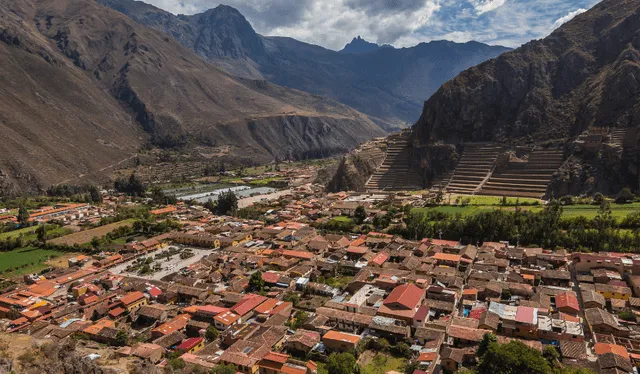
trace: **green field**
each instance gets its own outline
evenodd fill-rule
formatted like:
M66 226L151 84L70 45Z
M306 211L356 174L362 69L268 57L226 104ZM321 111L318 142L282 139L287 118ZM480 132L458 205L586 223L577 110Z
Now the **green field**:
M59 256L63 254L62 252L52 250L42 249L34 247L26 247L7 252L0 252L0 273L5 277L14 277L31 273L37 273L48 266L44 263L51 258Z
M358 364L361 365L361 374L375 374L386 373L390 371L403 372L407 362L407 358L392 357L394 356L382 353L377 353L370 351L365 351L358 360Z
M0 241L5 240L10 238L14 239L22 235L23 241L26 242L37 240L37 236L35 232L38 226L33 226L22 229L1 233L0 234ZM49 239L55 238L61 236L66 235L72 232L71 230L55 225L51 225L47 224L46 229L47 229L46 234Z
M571 218L574 217L583 216L590 219L595 217L599 211L599 207L595 205L572 205L563 207L563 217ZM632 213L640 211L640 203L624 204L618 204L612 203L611 205L612 216L619 220Z
M461 206L449 205L443 205L431 208L417 208L412 211L417 212L425 212L431 209L434 209L440 212L451 214L459 214L467 216L486 211L498 209L507 210L514 210L515 206L502 206L498 204L491 204L481 205L483 204ZM593 205L571 205L569 206L563 206L563 218L572 218L582 216L592 220L597 214L599 210L599 206ZM618 221L632 213L640 211L640 203L626 204L613 204L612 202L611 207L613 217L618 219ZM537 212L543 209L543 204L536 206L520 206L520 209ZM489 199L487 202L491 202Z

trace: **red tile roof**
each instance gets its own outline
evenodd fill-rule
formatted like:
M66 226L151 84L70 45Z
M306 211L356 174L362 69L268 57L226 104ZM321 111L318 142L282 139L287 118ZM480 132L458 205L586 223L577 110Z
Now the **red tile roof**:
M381 252L382 253L378 253L371 261L371 262L376 264L380 266L385 262L388 260L389 256L387 253Z
M566 293L559 294L555 297L556 303L556 308L570 308L577 313L580 311L579 304L576 296L568 292Z
M190 338L181 343L180 345L176 347L177 350L181 350L188 351L190 350L199 344L203 341L203 338L199 337L193 337L195 338Z
M383 304L388 305L395 303L397 303L401 305L407 309L415 309L418 305L424 295L425 291L411 283L407 283L396 287L384 301Z
M280 274L273 272L266 272L262 273L262 278L266 283L270 283L273 284L277 283L280 278Z
M261 304L268 298L258 295L251 294L246 296L239 302L234 306L231 309L233 312L241 316L243 316L248 313Z

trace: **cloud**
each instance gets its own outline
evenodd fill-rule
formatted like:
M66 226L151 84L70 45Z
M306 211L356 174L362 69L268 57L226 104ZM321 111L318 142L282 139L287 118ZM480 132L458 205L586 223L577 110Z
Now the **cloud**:
M556 20L553 26L554 29L556 29L565 23L571 20L575 17L587 11L587 9L581 8L580 8Z
M421 42L444 39L462 42L472 40L488 43L516 47L530 40L545 37L560 24L596 4L600 0L258 0L223 0L225 4L237 8L260 34L271 36L286 36L335 50L341 49L354 37L358 35L369 41L401 47L412 46ZM173 13L195 14L217 6L221 0L143 0Z
M505 4L507 0L472 0L471 3L476 11L476 14L481 15L488 12L495 10Z

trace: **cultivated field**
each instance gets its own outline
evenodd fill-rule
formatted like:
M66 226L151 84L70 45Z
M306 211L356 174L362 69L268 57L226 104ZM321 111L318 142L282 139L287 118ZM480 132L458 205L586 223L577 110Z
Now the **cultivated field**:
M110 232L120 227L132 224L135 220L133 219L129 219L118 222L83 231L78 232L55 239L49 241L50 244L72 246L76 244L80 245L88 243L95 237L101 238Z
M62 252L34 247L26 247L7 252L0 252L0 273L6 277L14 277L31 273L36 273L47 267L46 262L51 258L59 256L63 254Z

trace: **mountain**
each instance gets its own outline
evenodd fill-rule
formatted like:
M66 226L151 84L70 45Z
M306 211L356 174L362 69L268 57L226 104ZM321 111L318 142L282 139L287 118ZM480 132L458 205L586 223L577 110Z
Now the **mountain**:
M425 145L440 142L458 144L465 142L498 142L519 145L551 143L563 144L566 154L570 155L554 184L563 187L556 190L556 196L569 193L576 194L598 191L605 193L616 193L625 186L637 190L639 185L639 170L638 135L640 120L640 3L636 0L604 0L588 11L576 17L556 30L546 38L530 42L519 48L463 72L454 79L446 83L426 101L422 115L413 128L414 144Z
M452 141L493 141L517 143L575 136L591 126L637 126L640 114L640 48L640 2L632 0L606 0L562 26L545 39L530 42L517 49L465 71L444 85L426 101L421 118L414 127L417 139L424 143L432 139Z
M365 40L359 36L355 38L343 48L340 52L343 53L354 54L358 54L374 52L381 48L378 44L369 42Z
M444 41L423 43L411 48L400 49L379 47L367 53L352 53L338 52L284 37L270 37L257 34L241 13L227 6L221 6L193 16L176 16L140 1L126 0L96 0L127 15L137 22L165 32L177 39L180 43L234 75L254 79L265 79L277 84L328 97L354 108L374 118L377 123L387 129L401 127L414 122L419 117L425 97L429 97L444 83L463 70L494 57L508 50L504 47L496 47L474 42L462 44ZM353 48L360 51L366 42L356 39Z
M233 77L207 62L166 34L148 28L119 13L90 0L0 0L0 138L3 142L0 157L0 189L4 192L76 180L82 176L91 179L113 166L132 159L141 147L150 145L165 147L187 146L203 154L222 153L228 156L266 162L290 154L300 157L327 155L348 150L368 138L381 135L382 131L363 114L334 101L270 83ZM219 35L206 43L219 43L226 46L234 41ZM211 14L206 23L216 22Z

